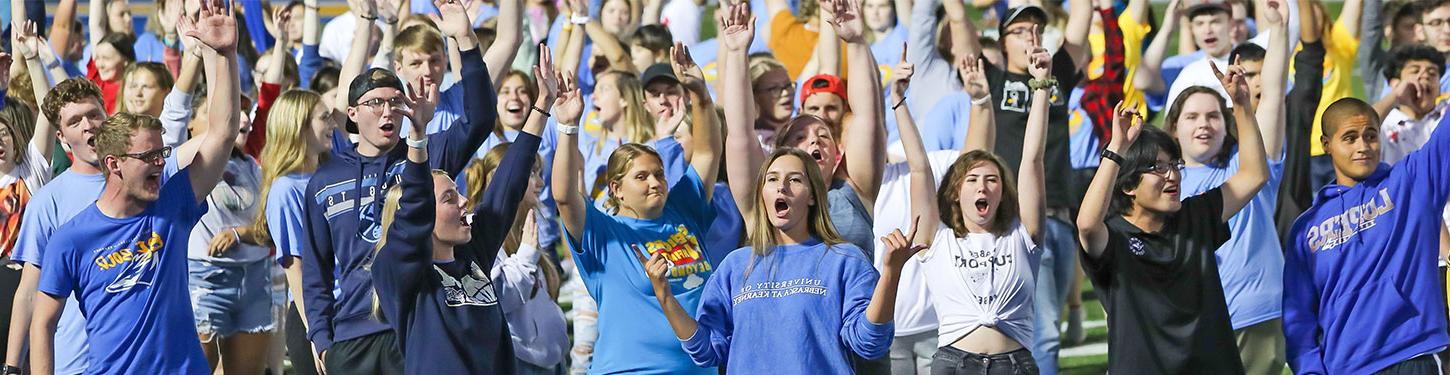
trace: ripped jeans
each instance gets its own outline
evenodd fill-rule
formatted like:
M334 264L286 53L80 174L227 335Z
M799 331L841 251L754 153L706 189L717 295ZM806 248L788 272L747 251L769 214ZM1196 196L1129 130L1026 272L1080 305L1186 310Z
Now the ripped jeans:
M271 332L274 328L272 282L271 275L272 259L266 258L255 262L243 264L225 264L194 260L188 260L189 276L189 285L197 332L204 338L228 337L238 333L256 333Z

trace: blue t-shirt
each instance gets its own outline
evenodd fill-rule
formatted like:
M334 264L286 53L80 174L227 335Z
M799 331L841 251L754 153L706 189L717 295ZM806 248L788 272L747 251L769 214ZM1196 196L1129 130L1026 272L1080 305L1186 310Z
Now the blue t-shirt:
M308 173L293 173L277 177L271 184L268 192L265 213L268 233L273 242L274 255L279 265L287 265L287 257L301 257L305 247L308 243L304 226L306 218L303 212L306 186L312 175Z
M715 366L725 364L731 373L754 374L853 374L850 352L865 358L881 358L887 354L894 335L892 322L873 324L865 316L879 276L870 259L861 255L863 251L848 243L829 246L813 238L809 243L779 246L764 257L757 257L749 246L732 252L720 265L715 276L706 283L696 314L699 330L681 344L699 366Z
M1073 90L1069 100L1069 157L1073 169L1086 169L1097 168L1100 163L1100 141L1094 127L1093 121L1081 107L1081 100L1084 90L1080 87ZM1213 187L1207 187L1205 191Z
M960 150L965 148L965 138L970 124L971 104L972 100L969 94L962 91L958 91L938 100L935 105L924 114L919 117L918 128L927 152L946 150Z
M13 260L24 263L31 263L45 270L43 253L55 230L69 221L99 197L105 182L103 174L83 174L67 170L36 192L27 205L15 247ZM78 374L86 371L88 342L85 329L86 323L78 302L72 297L68 299L57 326L54 347L54 361L56 374Z
M707 251L717 251L702 247L701 241L715 215L705 196L702 180L691 167L682 181L671 188L662 215L649 220L610 215L596 208L592 202L586 203L586 218L583 230L566 241L574 254L575 263L589 293L598 303L598 335L589 374L629 373L658 374L716 374L716 370L698 368L682 348L653 293L653 288L631 246L638 246L648 256L662 252L671 262L669 280L674 295L692 316L706 282L715 269Z
M164 62L164 54L167 47L163 40L155 34L150 32L146 32L138 36L133 46L137 62Z
M45 265L37 287L39 291L58 297L75 294L83 313L89 318L86 329L91 342L89 374L195 374L208 372L208 363L202 352L195 327L188 284L187 242L193 228L208 207L196 199L186 170L163 183L158 199L137 215L125 218L112 218L102 213L93 203L56 231L46 248Z
M1232 237L1214 252L1233 329L1237 330L1272 319L1281 318L1282 312L1284 255L1274 222L1279 188L1283 175L1283 162L1269 162L1270 177L1253 199L1228 221ZM1239 155L1236 151L1227 165L1190 167L1184 170L1180 185L1182 189L1181 199L1185 200L1220 186L1239 170Z

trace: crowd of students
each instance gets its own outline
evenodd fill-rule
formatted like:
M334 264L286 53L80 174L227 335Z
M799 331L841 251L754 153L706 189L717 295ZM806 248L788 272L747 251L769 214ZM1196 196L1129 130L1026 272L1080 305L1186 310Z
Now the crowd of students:
M1146 0L987 1L929 0L539 0L348 0L344 12L313 0L158 0L140 23L126 0L89 0L81 23L78 0L15 0L2 15L0 149L0 285L8 321L3 374L397 374L759 374L1057 374L1060 347L1082 341L1084 280L1106 312L1110 373L1437 374L1450 371L1446 270L1450 255L1450 127L1438 128L1450 104L1450 0L1344 0L1336 16L1319 0L1170 0L1160 16Z

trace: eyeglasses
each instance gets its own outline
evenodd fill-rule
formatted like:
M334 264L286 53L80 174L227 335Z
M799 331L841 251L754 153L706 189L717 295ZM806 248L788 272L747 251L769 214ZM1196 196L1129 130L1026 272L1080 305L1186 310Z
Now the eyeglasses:
M169 157L173 147L167 146L161 148L139 153L130 153L118 155L123 158L131 158L148 163L154 163L162 159Z
M399 97L395 97L388 99L376 98L359 103L361 105L369 107L375 110L379 110L384 109L383 106L385 104L389 106L388 108L397 109L403 107L404 101Z
M795 82L790 82L777 85L760 87L756 88L757 91L768 94L773 94L777 95L788 94L795 90Z
M1450 24L1450 17L1445 19L1432 19L1423 21L1423 24L1433 28L1439 28L1448 24Z
M1160 176L1166 176L1171 171L1181 173L1185 167L1185 163L1181 160L1175 160L1171 161L1157 161L1141 169L1140 173L1148 173Z

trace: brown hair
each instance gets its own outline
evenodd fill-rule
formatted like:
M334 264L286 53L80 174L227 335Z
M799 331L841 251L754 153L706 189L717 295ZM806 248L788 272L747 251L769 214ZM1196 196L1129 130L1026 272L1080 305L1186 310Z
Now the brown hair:
M1197 94L1208 94L1216 100L1219 106L1219 111L1226 129L1225 139L1218 153L1206 164L1219 165L1225 165L1232 157L1236 150L1236 127L1232 110L1225 99L1217 90L1204 86L1191 86L1177 96L1169 109L1163 123L1163 130L1172 135L1176 134L1177 122L1185 103L1193 96Z
M0 124L12 139L13 148L10 152L14 154L16 164L23 163L29 155L28 151L30 142L33 135L36 122L35 114L31 108L12 98L4 98L5 102L4 108L0 110Z
M484 190L493 183L492 178L503 160L511 144L502 143L490 149L483 157L474 159L465 172L469 202L482 202ZM504 239L502 249L510 256L516 254L522 243L526 216L536 207L530 205L520 205L517 209L511 226ZM561 284L559 272L550 255L544 253L552 249L539 248L539 268L544 274L544 287L552 300L557 300ZM536 158L532 174L537 174L541 169L542 161ZM530 295L531 298L539 292L541 284L536 283Z
M1003 235L1012 229L1012 224L1019 219L1019 203L1014 176L998 156L982 150L973 150L959 156L947 171L937 192L937 200L941 223L952 229L958 238L964 236L968 233L960 204L960 189L969 171L981 165L991 165L997 167L1002 193L997 211L991 220L989 231L998 236Z
M172 75L163 64L154 62L138 62L128 65L123 74L123 82L129 82L136 73L149 73L154 77L163 96L172 89L174 82ZM127 97L124 83L117 96L119 98L116 103L119 107L118 112L134 112L144 110L144 108L127 108L126 101L122 99Z
M61 82L52 88L45 97L41 112L58 127L64 125L59 116L59 112L65 105L77 103L87 100L94 100L97 105L103 106L104 101L99 87L94 83L83 77L74 77Z
M160 131L164 128L158 119L149 115L120 112L108 118L93 137L94 146L98 156L102 159L109 156L118 157L127 154L131 145L131 138L137 130L151 130ZM105 168L109 167L102 163Z
M765 187L767 172L776 161L785 157L793 157L799 160L803 166L810 188L813 204L809 209L807 216L807 223L810 235L829 246L847 243L836 230L829 213L828 189L822 173L812 157L800 149L789 147L776 148L764 161L755 180L752 201L755 206L748 234L748 240L752 250L752 259L748 264L744 275L747 280L755 263L755 259L769 255L779 244L779 238L769 219L768 206L761 193Z
M394 40L395 50L400 53L393 54L395 61L400 61L402 55L401 51L408 51L426 54L437 53L443 54L445 50L443 37L437 29L426 24L416 24L408 27L397 33Z

